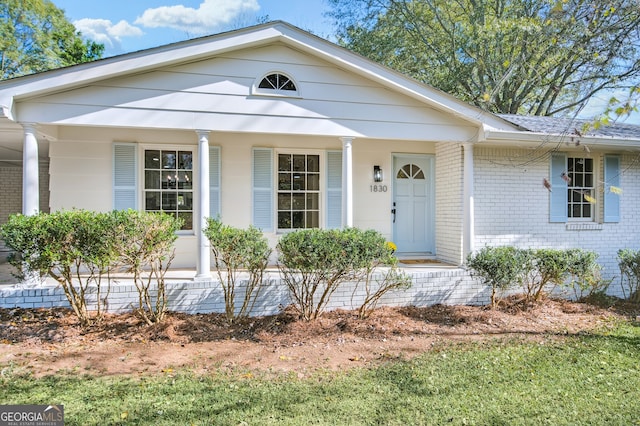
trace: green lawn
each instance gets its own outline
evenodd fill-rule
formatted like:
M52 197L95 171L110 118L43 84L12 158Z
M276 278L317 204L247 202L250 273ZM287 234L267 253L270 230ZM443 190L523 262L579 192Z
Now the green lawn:
M535 343L517 340L442 346L411 361L394 361L378 368L355 370L339 374L319 373L311 378L250 374L242 371L198 377L184 370L173 376L117 378L58 376L40 379L12 376L10 368L5 368L0 379L0 404L64 404L66 425L115 424L148 425L222 425L391 424L395 425L422 424L540 425L547 424L640 425L640 326L636 323L620 322L599 333L574 337L551 337Z

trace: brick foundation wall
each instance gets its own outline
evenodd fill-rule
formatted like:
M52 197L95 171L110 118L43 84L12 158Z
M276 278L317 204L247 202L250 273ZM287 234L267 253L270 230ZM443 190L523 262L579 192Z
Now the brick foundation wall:
M490 289L471 278L465 270L456 268L433 271L408 271L414 281L411 289L388 292L379 302L379 306L427 306L437 304L460 305L483 305L489 303ZM168 281L166 285L169 302L169 310L188 313L224 313L225 307L221 285L216 281ZM36 308L69 307L68 302L61 287L54 283L48 282L36 287L25 287L20 285L0 287L0 308ZM279 276L276 274L269 277L251 314L255 316L276 314L291 303L286 285L280 282ZM107 311L112 313L127 312L136 307L138 294L134 284L125 280L113 280L108 298ZM364 300L364 290L361 283L358 289L353 283L347 283L333 294L327 307L328 310L343 309L349 310L358 308ZM96 288L90 286L88 299L95 306Z

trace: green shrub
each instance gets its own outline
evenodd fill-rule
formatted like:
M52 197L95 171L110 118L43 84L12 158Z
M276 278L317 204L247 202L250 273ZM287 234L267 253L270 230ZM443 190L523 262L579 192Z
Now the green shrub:
M550 286L570 286L578 299L599 292L605 293L610 281L603 280L600 275L600 267L596 261L598 256L595 252L578 249L521 249L508 246L506 247L487 247L467 257L467 267L472 270L472 275L481 278L484 283L492 287L491 305L495 306L497 292L506 290L521 283L526 303L538 302Z
M525 297L528 302L536 302L540 300L544 294L543 290L548 289L550 284L552 286L562 285L569 274L569 257L566 250L556 249L533 249L527 250L524 258L525 272L523 281L523 286L525 293Z
M0 226L0 237L12 251L8 258L9 263L15 267L15 271L11 274L23 281L42 279L48 275L49 268L54 262L53 258L58 251L47 249L46 242L51 240L48 236L48 222L43 214L27 216L16 214L10 216L6 223Z
M481 278L484 284L491 286L492 291L491 296L491 306L495 307L498 292L507 290L520 282L523 274L523 269L525 253L521 250L510 246L504 246L502 247L486 247L474 253L468 254L466 262L467 268L471 269L472 276Z
M126 211L113 211L111 215L113 226L110 237L114 243L118 255L117 266L125 272L133 274L133 280L138 292L138 307L135 311L149 324L156 323L163 320L167 311L168 301L165 284L165 276L174 257L173 245L177 237L176 232L182 227L182 219L163 213L151 213L128 210ZM156 285L155 295L151 295L152 284Z
M81 324L85 326L101 319L108 294L110 285L109 274L110 268L117 258L117 252L110 234L113 228L113 224L109 215L104 213L97 213L81 210L55 212L50 214L44 213L30 216L14 215L0 229L0 234L6 245L17 253L10 258L10 263L16 267L24 274L30 275L37 274L41 276L50 275L60 284L70 305L79 319ZM95 316L92 317L88 309L87 290L92 283L97 287ZM102 285L106 275L107 293L103 300Z
M365 302L368 306L374 305L387 290L372 291L370 286L373 268L381 264L391 261L391 251L384 238L376 232L371 230L363 231L356 228L348 228L341 230L332 230L310 229L288 233L281 238L277 246L278 254L278 265L282 279L288 287L295 307L303 319L308 320L317 318L326 306L332 295L341 284L351 281L359 282L365 280L368 286L368 296ZM387 280L382 282L384 288L395 284L395 277L390 275ZM369 310L365 306L361 311L365 313Z
M604 280L601 275L601 267L597 262L598 254L592 251L588 251L581 249L569 249L566 253L568 260L568 273L571 278L568 284L573 290L576 300L579 300L605 294L612 280Z
M252 226L247 229L239 229L223 224L218 219L208 218L206 227L203 231L210 242L213 253L216 270L223 289L225 304L226 319L231 323L238 317L244 317L249 316L258 297L264 282L264 272L267 266L272 250L268 247L268 242L260 230ZM248 278L242 296L242 304L237 313L235 304L238 280L243 270L247 272Z
M624 297L629 300L635 302L640 302L640 292L638 291L640 288L640 250L622 249L617 252L619 266L621 274L621 285Z

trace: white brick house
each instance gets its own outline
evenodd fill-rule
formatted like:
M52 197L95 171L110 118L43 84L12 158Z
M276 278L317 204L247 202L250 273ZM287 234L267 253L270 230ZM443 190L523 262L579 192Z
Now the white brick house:
M177 243L176 267L193 269L193 279L206 281L210 276L210 248L200 231L205 217L219 215L224 222L237 227L259 226L274 244L280 234L305 227L355 227L376 229L397 244L400 254L426 255L460 266L469 252L481 246L510 244L527 247L580 247L596 250L607 272L616 274L615 252L621 248L640 248L640 127L619 125L577 138L572 121L492 115L287 24L276 22L0 82L0 178L7 168L21 169L22 185L3 183L0 189L4 209L17 210L16 199L25 215L40 211L79 208L101 211L124 208L168 211L187 219ZM543 178L551 182L551 192L543 186ZM0 211L3 222L10 212ZM382 171L377 181L374 170Z

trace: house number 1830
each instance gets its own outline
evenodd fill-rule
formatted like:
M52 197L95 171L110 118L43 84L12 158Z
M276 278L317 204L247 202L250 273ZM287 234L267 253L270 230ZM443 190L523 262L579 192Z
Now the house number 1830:
M387 192L387 185L371 185L370 187L370 191L373 192Z

